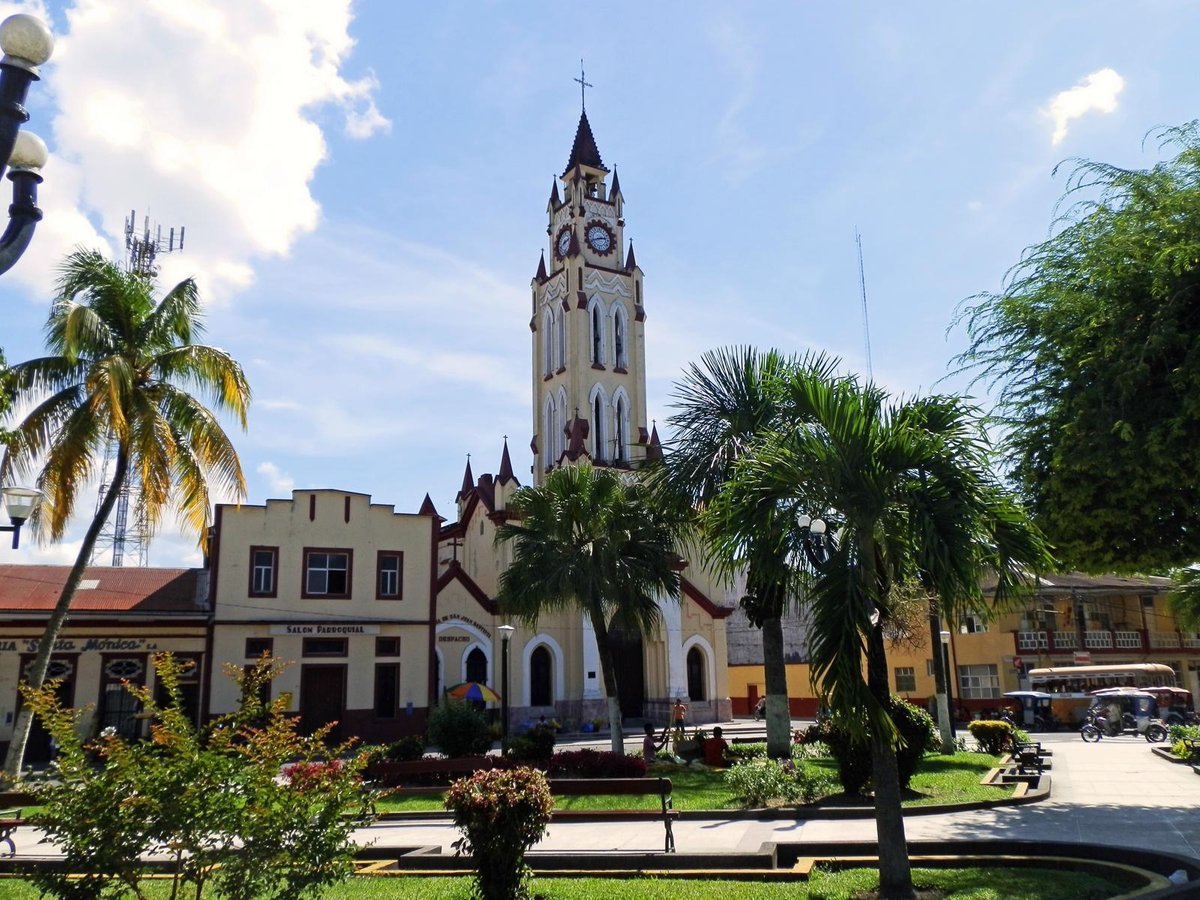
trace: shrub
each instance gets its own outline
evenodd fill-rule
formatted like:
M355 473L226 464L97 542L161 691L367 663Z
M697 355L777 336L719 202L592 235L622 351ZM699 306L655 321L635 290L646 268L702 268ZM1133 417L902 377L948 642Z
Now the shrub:
M1178 724L1168 726L1168 737L1172 744L1180 742L1186 739L1200 740L1200 726L1192 725L1184 725Z
M759 807L768 805L773 801L810 803L820 797L835 792L835 782L823 773L810 771L805 767L789 760L782 762L762 756L736 764L725 773L726 784L734 794L742 799L747 807Z
M871 779L873 767L869 736L856 741L834 716L828 716L809 728L793 746L807 750L818 743L826 745L837 766L839 780L846 794L860 794ZM902 740L896 752L900 788L907 788L920 760L924 754L939 747L939 735L933 719L922 709L894 695L889 701L888 712Z
M756 743L736 744L731 744L726 751L726 755L730 760L739 761L743 761L755 758L766 756L767 752L767 744L764 742L754 742Z
M630 777L644 777L646 773L646 762L639 757L586 748L578 750L560 752L553 755L548 766L548 773L553 777L605 778Z
M543 726L539 725L532 728L523 736L510 737L504 754L514 761L534 764L544 768L552 757L556 740L554 731L549 725Z
M554 802L546 778L540 771L532 768L517 768L503 771L482 771L453 783L445 799L445 807L453 812L455 824L465 835L455 846L459 852L472 854L478 895L485 900L522 900L529 897L529 870L525 862L525 852L544 836Z
M968 728L972 736L985 753L999 754L1008 746L1014 727L1005 721L977 720L969 723Z
M395 761L411 761L421 759L425 751L425 739L419 735L411 735L402 738L384 748L382 755L384 759Z
M934 751L940 748L940 736L935 722L925 710L893 695L888 711L900 734L903 743L897 748L897 763L900 787L905 790L908 786L921 758L928 752Z
M449 700L433 710L428 720L428 737L447 757L455 758L485 753L491 748L492 740L488 724L482 714L466 701Z
M872 772L872 760L869 740L854 740L846 730L837 724L833 716L827 716L820 722L810 727L806 735L805 746L818 742L827 746L837 768L839 781L845 793L854 795L861 793L870 780Z

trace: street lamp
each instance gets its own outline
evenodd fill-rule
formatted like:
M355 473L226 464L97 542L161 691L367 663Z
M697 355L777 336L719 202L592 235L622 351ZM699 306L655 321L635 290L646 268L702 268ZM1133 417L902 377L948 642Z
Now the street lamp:
M944 681L946 690L948 707L952 710L954 702L953 695L950 662L949 647L951 632L943 629L940 633L943 668L945 675ZM951 736L956 736L956 728L954 722L954 715L949 716Z
M953 725L947 692L949 680L949 674L942 642L948 640L949 632L942 630L939 610L936 598L930 598L929 603L929 622L932 648L931 652L935 682L935 696L938 725L943 747L943 753L950 754L954 752L953 739Z
M502 736L501 753L506 749L509 733L509 646L515 628L511 625L507 624L499 626L502 644L502 685L501 700Z
M8 168L8 177L13 183L13 197L7 226L0 238L0 274L9 270L21 256L29 244L42 213L37 206L37 185L43 181L39 171L45 164L47 156L46 146L38 136L19 129L30 117L24 106L30 83L39 79L38 67L50 59L54 46L54 38L48 27L36 17L17 13L0 22L0 49L5 54L0 60L0 175Z
M42 498L41 492L29 488L13 487L0 489L0 500L7 510L11 525L7 526L0 526L0 532L9 532L13 533L12 549L18 549L20 529L25 522L36 510Z

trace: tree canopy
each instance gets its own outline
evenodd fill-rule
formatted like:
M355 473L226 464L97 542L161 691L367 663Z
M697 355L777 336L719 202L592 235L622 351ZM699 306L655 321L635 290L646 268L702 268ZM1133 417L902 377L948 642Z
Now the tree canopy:
M1012 475L1063 562L1090 571L1142 571L1168 568L1200 559L1200 532L1196 517L1200 504L1200 121L1158 132L1161 147L1176 155L1144 171L1077 159L1061 204L1067 204L1052 238L1030 248L1008 276L1002 293L976 295L962 310L971 343L957 361L999 389L996 415L1006 428L1006 447Z

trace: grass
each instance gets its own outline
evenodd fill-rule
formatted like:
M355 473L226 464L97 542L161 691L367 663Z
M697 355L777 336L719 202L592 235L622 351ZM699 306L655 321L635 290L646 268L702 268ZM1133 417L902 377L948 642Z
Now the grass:
M1008 797L1016 787L981 785L978 781L996 764L998 757L980 753L957 753L950 756L931 754L923 759L910 784L911 795L903 803L907 808L940 804L957 804ZM678 810L725 810L742 808L742 803L727 788L721 771L656 763L650 773L672 778L674 807ZM556 807L563 809L621 810L658 808L659 802L657 796L626 796L587 795L556 799ZM381 812L443 811L441 794L432 794L382 800L377 806ZM836 770L832 759L806 760L805 765L824 770L836 781Z
M809 884L793 881L754 882L747 881L653 878L625 880L563 877L534 878L533 895L548 900L611 900L624 897L633 900L752 900L848 900L879 887L875 870L859 869L834 872L815 872ZM914 882L919 890L935 890L950 900L1103 900L1120 895L1125 889L1092 875L1061 870L979 868L963 869L913 870ZM384 878L358 878L321 894L327 900L464 900L471 895L471 878L401 876ZM39 894L28 881L4 880L0 882L0 893L8 900L38 900ZM167 897L168 883L156 882L146 894L155 900Z

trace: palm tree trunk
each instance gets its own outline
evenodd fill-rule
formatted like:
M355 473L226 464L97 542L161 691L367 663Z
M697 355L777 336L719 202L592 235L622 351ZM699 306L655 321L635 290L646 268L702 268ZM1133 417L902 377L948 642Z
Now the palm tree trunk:
M781 614L773 614L762 618L762 640L765 684L767 697L766 714L767 749L770 757L778 759L791 758L791 723L786 674L786 665Z
M914 897L902 810L896 754L894 746L881 729L875 728L872 732L871 740L879 864L881 900L909 900ZM868 638L867 659L868 683L875 700L886 707L890 698L886 655L882 625L873 625Z
M119 447L114 476L100 507L88 528L78 554L39 642L38 649L24 684L36 691L44 685L53 649L61 630L67 619L70 605L81 581L98 536L112 509L125 482L128 468L128 454L124 447ZM7 781L15 781L20 774L32 725L32 712L28 704L24 703L16 721L4 764L4 776Z
M612 753L624 754L623 744L622 721L615 666L610 645L608 628L598 602L594 603L590 614L595 634L602 675L604 681L610 729Z

